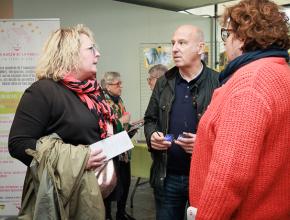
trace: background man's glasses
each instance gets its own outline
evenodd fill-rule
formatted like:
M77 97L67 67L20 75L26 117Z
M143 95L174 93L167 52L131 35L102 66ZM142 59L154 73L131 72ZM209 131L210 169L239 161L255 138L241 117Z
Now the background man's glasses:
M229 29L223 28L221 30L221 39L225 42L229 36L230 34L231 31L232 33L233 29Z
M154 79L157 79L157 77L148 77L147 80L149 82Z

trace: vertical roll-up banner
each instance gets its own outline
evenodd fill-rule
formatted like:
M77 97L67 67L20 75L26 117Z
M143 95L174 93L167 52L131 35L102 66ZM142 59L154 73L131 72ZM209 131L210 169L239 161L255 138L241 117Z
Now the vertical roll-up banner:
M8 20L0 20L0 217L7 217L17 215L21 204L21 196L24 179L27 167L19 161L10 157L8 150L8 140L9 132L18 103L25 89L31 85L35 80L35 67L44 43L50 34L60 27L60 19L10 19Z

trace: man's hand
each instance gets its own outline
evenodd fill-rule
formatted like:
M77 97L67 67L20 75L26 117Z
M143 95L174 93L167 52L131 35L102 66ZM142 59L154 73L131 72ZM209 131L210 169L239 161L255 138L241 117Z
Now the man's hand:
M161 132L154 132L151 136L151 140L150 138L151 143L151 147L156 150L166 150L171 146L171 142L167 141L164 140L164 134Z
M180 146L184 149L186 153L192 154L192 152L196 138L196 134L191 133L187 132L183 132L183 136L178 138L179 139L175 140L175 143Z

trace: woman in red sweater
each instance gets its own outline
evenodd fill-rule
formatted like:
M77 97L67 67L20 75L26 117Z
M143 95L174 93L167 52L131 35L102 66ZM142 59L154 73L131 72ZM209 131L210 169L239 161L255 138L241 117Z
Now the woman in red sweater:
M220 81L224 84L214 94L211 103L199 123L196 144L192 156L190 175L190 204L196 212L196 219L276 219L283 220L290 219L290 90L290 71L287 63L289 58L288 51L290 43L288 32L287 16L281 12L276 4L267 0L244 0L226 9L222 19L222 38L225 43L226 53L230 62L220 76Z

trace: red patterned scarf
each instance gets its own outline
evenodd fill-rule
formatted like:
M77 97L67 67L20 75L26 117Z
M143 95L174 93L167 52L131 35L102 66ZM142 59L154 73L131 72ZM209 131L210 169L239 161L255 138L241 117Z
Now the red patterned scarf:
M115 117L110 107L110 106L101 95L102 91L96 80L78 81L80 80L75 79L71 74L67 74L61 82L64 85L68 88L76 93L81 100L81 101L85 103L90 110L98 115L99 119L99 125L101 132L101 139L102 139L106 138L107 134L107 126L106 121L113 123L115 118Z

